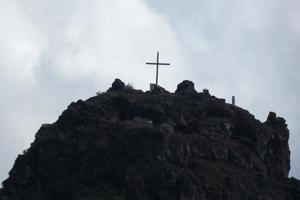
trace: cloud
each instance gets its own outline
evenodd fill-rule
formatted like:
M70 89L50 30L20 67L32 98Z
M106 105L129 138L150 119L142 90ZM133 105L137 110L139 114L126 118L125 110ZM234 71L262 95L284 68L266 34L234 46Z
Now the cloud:
M144 79L151 76L142 77L136 74L146 73L145 66L143 66L145 59L154 56L156 51L159 50L166 52L166 57L174 57L179 58L175 61L180 63L180 49L175 34L170 28L166 20L152 11L140 0L126 0L128 1L114 0L109 2L92 0L83 2L78 1L64 1L63 5L55 1L46 6L44 11L42 6L45 2L32 1L37 4L37 8L42 8L37 15L41 18L47 18L46 22L40 20L37 22L39 27L43 27L48 37L48 45L41 62L51 65L53 72L62 79L69 81L91 78L110 81L116 76L127 77L131 80L137 80L137 84L142 84L144 88L149 86L143 85ZM65 4L67 9L61 9L61 13L55 10L56 7L64 6ZM72 5L72 9L68 10L68 5ZM65 10L71 11L67 15ZM52 10L55 14L51 13Z
M0 89L2 89L1 102L0 131L1 140L0 151L1 163L6 163L0 167L0 180L6 178L16 156L28 147L33 140L35 133L42 123L49 123L55 121L59 115L71 101L90 97L100 90L106 90L115 77L119 77L139 88L148 89L148 84L155 80L154 70L143 63L155 59L156 51L162 51L162 59L166 60L172 58L173 64L182 65L181 50L176 34L169 25L167 20L146 5L143 1L137 0L89 0L85 1L75 0L69 0L61 1L57 0L41 1L36 0L20 1L12 0L10 1L0 1L0 40L1 44L0 51L1 58L0 63ZM167 72L170 76L162 68L161 75L165 79L161 81L172 88L181 79L184 69L177 68Z

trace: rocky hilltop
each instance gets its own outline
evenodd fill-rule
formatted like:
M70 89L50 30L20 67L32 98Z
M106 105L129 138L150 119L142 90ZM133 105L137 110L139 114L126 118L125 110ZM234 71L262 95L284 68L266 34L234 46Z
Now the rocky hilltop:
M284 119L271 112L266 121L262 123L246 110L227 103L223 100L210 95L208 91L200 92L196 91L192 82L186 81L179 84L175 94L158 87L151 91L144 92L127 86L120 80L116 80L108 91L100 94L85 101L80 100L75 103L71 103L54 124L42 125L29 149L17 158L7 180L3 182L3 187L0 191L0 200L222 200L300 200L300 182L293 178L288 178L290 167L290 153L288 144L289 132Z

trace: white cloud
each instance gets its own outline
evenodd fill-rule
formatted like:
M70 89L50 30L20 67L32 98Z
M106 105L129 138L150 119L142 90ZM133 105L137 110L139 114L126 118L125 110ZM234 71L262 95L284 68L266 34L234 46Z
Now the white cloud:
M39 34L35 27L18 6L15 1L0 1L0 41L1 45L0 50L1 68L1 72L0 77L2 81L5 80L12 82L18 83L23 80L25 84L30 84L34 81L32 72L33 72L34 65L37 61L43 44Z
M144 84L145 78L151 81L150 76L146 75L147 71L143 64L146 58L148 59L155 55L156 50L160 50L166 53L166 57L176 57L175 62L180 64L180 49L175 35L172 29L168 26L168 22L162 17L151 11L141 0L115 0L108 2L91 0L89 1L66 1L61 5L55 1L43 9L43 2L33 1L36 5L31 7L33 13L40 9L36 14L40 18L46 18L46 20L37 20L38 26L43 28L48 37L48 46L44 53L42 62L46 62L50 64L56 74L62 78L69 80L76 80L88 77L100 80L105 80L110 82L114 77L119 76L133 80L144 88L149 86ZM52 11L57 7L69 5L65 2L72 4L72 9L62 9L50 14L48 10ZM140 74L146 74L142 78Z

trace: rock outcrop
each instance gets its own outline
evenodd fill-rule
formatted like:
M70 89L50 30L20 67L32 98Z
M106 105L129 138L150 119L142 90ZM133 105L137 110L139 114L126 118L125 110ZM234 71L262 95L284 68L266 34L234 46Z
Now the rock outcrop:
M194 83L192 81L186 80L182 82L183 83L178 84L177 88L175 92L176 93L197 93L197 92L194 87Z
M113 83L112 82L112 87L108 90L117 91L124 91L125 89L125 83L119 79L115 79Z
M3 187L0 191L0 200L188 200L300 200L300 182L293 178L288 178L290 167L290 153L288 143L289 131L283 118L278 118L275 113L270 113L267 121L263 123L257 120L249 112L206 93L197 93L190 84L182 83L183 87L179 86L177 93L161 92L145 92L134 90L123 90L123 85L118 80L113 89L84 101L80 100L75 103L71 103L55 123L48 125L43 125L37 133L35 140L24 154L18 157L11 171L8 179L3 183Z

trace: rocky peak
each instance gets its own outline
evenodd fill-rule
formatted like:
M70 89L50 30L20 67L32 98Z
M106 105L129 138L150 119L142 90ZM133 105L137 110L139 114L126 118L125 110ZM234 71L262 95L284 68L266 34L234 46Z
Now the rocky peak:
M276 113L274 112L270 112L267 119L267 123L277 124L278 125L282 125L286 126L286 122L284 118L280 117L277 117Z
M116 79L110 90L85 101L81 100L71 103L55 123L42 126L36 134L36 138L29 149L17 158L7 180L3 182L3 187L0 191L0 200L102 200L162 200L167 199L190 200L218 200L255 199L296 200L300 199L300 184L298 180L288 178L290 166L290 153L288 144L289 132L283 120L274 113L270 113L265 123L260 122L246 110L230 104L207 93L196 93L193 82L185 81L179 84L175 93L165 92L144 92L137 90L124 90L124 83Z

